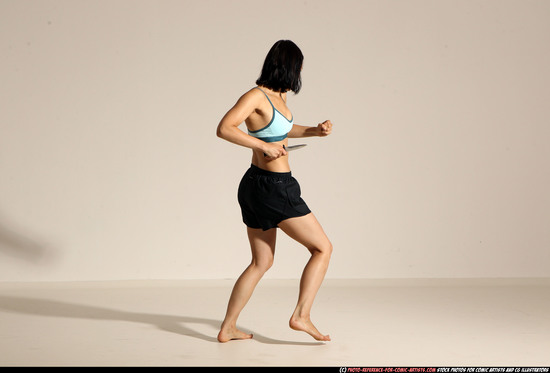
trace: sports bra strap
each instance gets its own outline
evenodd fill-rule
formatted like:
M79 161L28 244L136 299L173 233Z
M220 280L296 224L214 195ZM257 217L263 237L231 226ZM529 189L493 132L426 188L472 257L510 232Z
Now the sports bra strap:
M274 108L274 105L273 104L266 93L260 88L258 87L254 87L258 89L263 93L264 93L264 94L273 108Z

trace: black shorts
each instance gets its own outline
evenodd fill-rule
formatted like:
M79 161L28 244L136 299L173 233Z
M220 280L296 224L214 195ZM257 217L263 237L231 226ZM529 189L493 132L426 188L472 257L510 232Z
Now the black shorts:
M266 171L252 164L243 177L239 185L238 194L238 199L241 209L243 221L248 227L253 228L266 230L277 227L279 223L285 219L307 215L311 212L307 205L301 197L301 189L296 179L288 172L283 173Z

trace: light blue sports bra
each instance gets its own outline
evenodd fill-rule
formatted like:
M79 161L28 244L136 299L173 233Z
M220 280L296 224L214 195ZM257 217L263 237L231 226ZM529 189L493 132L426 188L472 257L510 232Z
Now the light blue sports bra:
M255 87L263 92L266 97L271 105L273 109L273 113L271 121L264 127L258 130L254 131L248 130L248 134L266 142L273 142L280 141L286 138L293 126L293 116L290 121L281 113L276 109L267 95L261 88Z

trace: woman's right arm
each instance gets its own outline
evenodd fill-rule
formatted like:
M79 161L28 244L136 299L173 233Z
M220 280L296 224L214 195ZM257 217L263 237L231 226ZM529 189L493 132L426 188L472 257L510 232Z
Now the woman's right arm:
M274 144L267 143L259 139L249 135L238 128L240 124L244 122L257 108L263 97L252 90L243 95L237 102L225 115L220 122L217 128L217 136L230 142L239 145L264 153L271 159L275 159L287 153L281 146L274 146Z

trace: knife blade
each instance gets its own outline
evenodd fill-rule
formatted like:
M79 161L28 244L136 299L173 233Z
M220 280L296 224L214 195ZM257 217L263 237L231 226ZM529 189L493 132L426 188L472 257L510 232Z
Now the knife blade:
M308 145L306 144L299 144L295 145L287 146L283 145L283 147L287 152L303 148L304 147ZM267 157L267 155L268 154L264 153L264 157Z
M287 146L283 145L283 148L287 151L291 151L303 148L304 147L308 145L306 144L297 144L299 145L295 145Z

